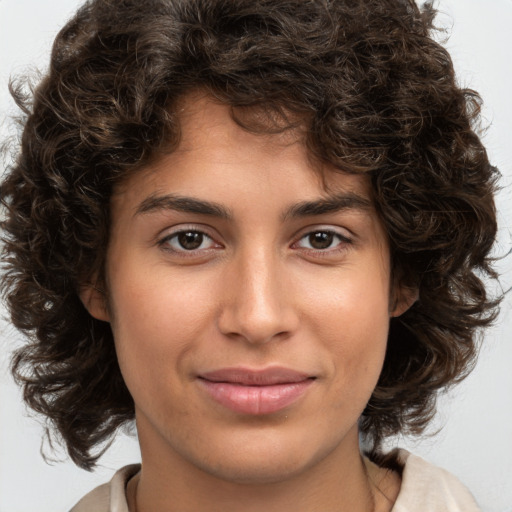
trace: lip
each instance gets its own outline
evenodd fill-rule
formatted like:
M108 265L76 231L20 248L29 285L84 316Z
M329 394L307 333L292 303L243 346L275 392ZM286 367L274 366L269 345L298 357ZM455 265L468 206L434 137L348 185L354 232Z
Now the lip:
M226 368L203 373L198 376L198 382L211 398L228 409L241 414L258 415L271 414L279 411L291 405L304 395L314 381L314 377L294 370L282 367L271 367L261 370L256 370L244 368Z

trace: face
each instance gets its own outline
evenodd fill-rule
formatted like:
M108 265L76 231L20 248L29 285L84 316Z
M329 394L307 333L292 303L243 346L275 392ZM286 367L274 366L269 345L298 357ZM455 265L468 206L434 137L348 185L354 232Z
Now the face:
M328 168L315 170L297 134L265 135L248 133L232 122L228 108L205 98L192 97L183 102L182 140L178 149L128 179L116 190L112 202L112 227L107 266L108 313L92 290L82 297L94 316L111 322L121 370L134 400L143 461L160 457L229 480L241 482L276 481L358 452L357 422L378 380L385 353L390 311L390 264L386 237L369 197L369 187L365 176L340 173Z

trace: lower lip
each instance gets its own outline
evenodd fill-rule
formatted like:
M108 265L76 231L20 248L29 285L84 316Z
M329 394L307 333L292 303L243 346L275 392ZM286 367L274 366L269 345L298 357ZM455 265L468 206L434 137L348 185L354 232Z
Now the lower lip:
M221 382L214 382L202 379L199 379L199 381L208 394L217 402L229 409L238 413L253 415L261 415L274 413L283 409L297 401L307 390L314 381L310 378L299 382L262 386L252 386Z

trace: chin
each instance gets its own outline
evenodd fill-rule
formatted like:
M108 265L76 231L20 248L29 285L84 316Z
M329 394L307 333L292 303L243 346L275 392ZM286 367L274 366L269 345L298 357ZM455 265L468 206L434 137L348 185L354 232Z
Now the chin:
M228 447L219 443L217 450L210 450L189 458L195 458L197 467L214 477L232 483L249 485L266 484L272 484L290 480L308 470L326 458L334 450L336 446L310 446L306 438L299 442L290 435L285 437L260 435L254 434L250 440L232 438Z
M250 485L274 484L289 480L299 475L308 468L311 464L306 464L305 461L289 460L276 460L272 457L266 457L265 460L247 460L244 453L244 460L236 461L225 461L221 464L213 467L209 467L203 463L201 469L205 472L218 479L235 484Z

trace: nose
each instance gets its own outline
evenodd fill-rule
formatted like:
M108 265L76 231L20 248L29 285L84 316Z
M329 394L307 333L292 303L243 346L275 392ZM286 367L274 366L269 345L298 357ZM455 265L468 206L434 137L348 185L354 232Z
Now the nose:
M259 344L290 337L297 328L299 320L292 291L286 270L286 265L279 257L270 250L261 249L248 255L240 255L233 263L227 274L223 283L223 292L222 309L219 316L218 325L220 330L224 335L253 344Z

